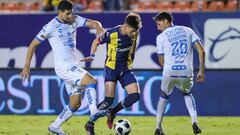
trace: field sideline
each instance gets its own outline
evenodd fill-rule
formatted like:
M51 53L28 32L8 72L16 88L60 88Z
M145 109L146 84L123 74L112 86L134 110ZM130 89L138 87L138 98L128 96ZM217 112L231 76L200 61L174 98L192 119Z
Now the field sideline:
M0 135L45 135L49 134L47 130L49 123L57 117L55 116L41 116L19 115L0 115ZM199 117L200 126L203 132L202 135L240 135L240 117ZM190 117L165 117L164 122L164 126L166 134L171 135L193 135L192 130L190 122ZM144 117L143 116L137 117L122 116L118 116L116 119L124 118L128 119L131 123L132 127L131 135L153 135L155 128L155 117L148 116ZM84 125L88 118L88 116L75 116L63 125L63 130L70 135L85 135ZM114 130L109 130L106 125L106 118L102 118L96 123L95 127L96 135L115 135Z

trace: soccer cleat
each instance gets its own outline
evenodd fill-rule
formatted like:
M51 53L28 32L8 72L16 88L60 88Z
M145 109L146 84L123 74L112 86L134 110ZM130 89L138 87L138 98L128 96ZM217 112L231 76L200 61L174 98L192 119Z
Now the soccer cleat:
M198 126L196 122L194 122L192 126L193 130L194 133L197 134L201 133L201 130Z
M156 129L155 131L155 135L166 135L162 130Z
M85 129L87 133L87 134L91 135L95 135L94 128L94 123L90 121L88 121L85 125Z
M52 133L59 135L67 135L66 132L65 134L61 128L54 127L51 123L50 126L49 125L48 130Z
M115 116L116 115L112 113L112 108L109 108L106 113L107 113L107 124L109 129L112 129L113 123Z
M94 122L98 120L98 119L107 115L107 111L105 110L101 110L99 111L95 114L90 117L90 121Z

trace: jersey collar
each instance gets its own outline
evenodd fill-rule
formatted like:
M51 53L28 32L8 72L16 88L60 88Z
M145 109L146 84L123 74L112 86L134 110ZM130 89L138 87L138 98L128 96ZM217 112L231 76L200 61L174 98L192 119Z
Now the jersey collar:
M58 17L55 17L55 18L57 21L58 22L62 24L64 24L64 23L60 21Z

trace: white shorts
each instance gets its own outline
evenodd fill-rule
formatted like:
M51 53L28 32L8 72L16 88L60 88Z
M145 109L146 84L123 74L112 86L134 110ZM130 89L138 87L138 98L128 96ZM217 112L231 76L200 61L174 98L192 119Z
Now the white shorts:
M82 79L88 72L82 68L79 65L75 64L71 64L73 65L66 67L68 68L59 69L55 69L55 71L57 75L58 76L62 79L64 80L66 88L68 94L71 95L79 93L81 93L83 88L81 86L81 81Z
M172 92L174 87L176 87L181 90L181 91L185 93L189 93L190 92L192 87L193 87L193 77L191 76L192 77L182 76L171 76L163 75L161 86L162 91L163 91L168 95L170 95Z

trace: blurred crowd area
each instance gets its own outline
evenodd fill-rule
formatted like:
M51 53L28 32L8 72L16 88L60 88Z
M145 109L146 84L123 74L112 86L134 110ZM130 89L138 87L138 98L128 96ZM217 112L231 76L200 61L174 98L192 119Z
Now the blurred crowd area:
M239 4L240 0L71 0L74 4L74 12L94 12L117 11L124 11L145 12L171 11L174 12L230 12L239 11ZM60 0L0 0L0 13L22 12L57 12L57 6Z

